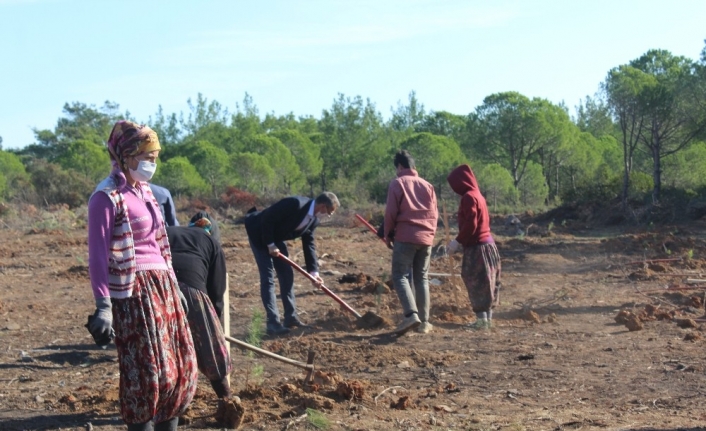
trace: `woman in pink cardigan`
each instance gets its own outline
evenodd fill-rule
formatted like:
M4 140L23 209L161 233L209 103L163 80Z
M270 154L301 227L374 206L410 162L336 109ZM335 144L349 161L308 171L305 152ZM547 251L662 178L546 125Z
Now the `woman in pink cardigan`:
M114 126L107 144L113 168L109 176L100 183L89 200L88 221L89 274L97 308L89 323L89 330L96 340L108 341L114 335L119 361L121 414L130 431L154 430L159 431L176 430L179 416L189 405L196 391L197 371L194 348L178 286L172 267L165 226L159 207L147 183L156 169L156 160L161 149L157 135L151 128L128 121L120 121Z

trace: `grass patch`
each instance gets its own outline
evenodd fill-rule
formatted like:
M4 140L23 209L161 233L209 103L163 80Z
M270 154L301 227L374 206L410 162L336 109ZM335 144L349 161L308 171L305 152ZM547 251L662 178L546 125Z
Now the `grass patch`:
M251 370L250 371L250 376L255 383L260 384L262 381L262 377L264 373L264 366L259 364L254 366L253 366Z
M246 342L257 347L260 347L264 333L263 327L264 317L262 310L253 310L253 312L250 323L249 322L247 333ZM250 350L248 355L252 356L253 354Z
M330 428L331 424L324 414L316 410L309 408L306 409L307 418L308 422L314 427L318 429L326 430L326 429Z
M264 315L262 310L253 310L253 311L250 323L249 323L247 332L246 341L247 343L257 347L261 347L262 338L264 333L263 326ZM251 368L246 380L246 384L251 380L258 384L262 383L262 377L264 373L264 366L260 364L256 364ZM254 358L256 353L248 349L247 357Z

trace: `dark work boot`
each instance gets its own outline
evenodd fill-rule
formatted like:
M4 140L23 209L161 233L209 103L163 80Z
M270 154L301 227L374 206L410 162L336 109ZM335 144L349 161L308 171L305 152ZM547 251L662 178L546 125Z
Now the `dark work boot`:
M130 431L152 431L154 430L153 421L149 421L144 423L138 424L127 424L127 430Z
M168 420L157 424L154 427L154 431L176 431L177 429L179 419L178 417L174 417L174 418Z
M309 325L304 324L297 316L296 316L289 318L285 318L284 323L284 327L289 328L294 328L298 327L303 328L307 328Z
M266 326L266 331L267 335L272 336L276 336L285 335L289 333L290 329L284 327L281 323L277 322L268 322Z

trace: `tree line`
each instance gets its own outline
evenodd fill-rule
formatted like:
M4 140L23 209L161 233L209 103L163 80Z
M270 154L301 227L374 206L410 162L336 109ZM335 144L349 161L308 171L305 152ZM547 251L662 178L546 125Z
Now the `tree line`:
M288 194L314 195L323 190L333 191L350 204L385 200L387 186L393 174L391 158L398 149L408 149L415 157L419 174L435 185L441 199L452 196L444 178L457 164L469 162L492 209L510 211L556 205L565 202L620 199L626 208L631 200L660 202L665 191L676 191L686 196L701 196L706 188L706 65L706 47L697 61L662 50L651 50L636 59L609 70L596 95L584 98L571 115L567 106L513 92L491 94L472 112L462 116L445 111L427 111L412 91L405 103L399 102L386 121L371 100L339 94L320 117L262 114L248 94L232 113L219 102L199 95L188 102L188 112L165 114L161 108L146 120L139 121L110 101L99 107L78 102L66 103L54 129L34 130L35 142L22 149L0 151L0 199L46 205L62 203L75 207L84 204L97 183L111 170L105 142L115 121L123 118L148 124L158 133L163 148L154 182L168 187L175 195L217 201L231 188L269 199Z

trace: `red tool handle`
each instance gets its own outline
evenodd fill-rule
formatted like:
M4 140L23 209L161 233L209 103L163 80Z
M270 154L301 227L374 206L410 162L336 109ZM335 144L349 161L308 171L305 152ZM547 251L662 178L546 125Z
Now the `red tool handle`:
M376 229L366 220L361 216L359 214L355 214L355 217L360 221L367 227L368 227L370 231L378 237L384 243L386 243L384 239L377 236L377 229Z
M286 256L279 252L278 256L299 272L306 276L309 280L317 284L320 289L325 293L332 298L337 302L345 309L353 314L358 318L362 317L357 311L350 306L322 283L293 261Z

